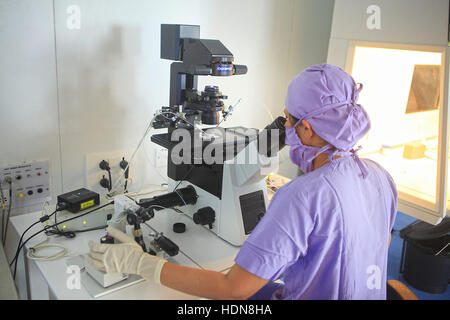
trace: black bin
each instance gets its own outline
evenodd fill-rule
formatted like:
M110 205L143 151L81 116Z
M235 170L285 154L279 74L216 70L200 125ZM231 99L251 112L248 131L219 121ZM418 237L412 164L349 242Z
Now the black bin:
M403 239L403 245L400 270L406 282L415 288L425 292L438 294L446 291L450 278L450 218L446 217L440 224L435 226L421 221L417 221L409 225L400 231L400 235Z

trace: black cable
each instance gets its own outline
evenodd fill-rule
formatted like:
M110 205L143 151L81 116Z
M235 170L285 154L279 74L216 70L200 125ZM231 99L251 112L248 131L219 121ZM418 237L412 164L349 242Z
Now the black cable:
M4 199L3 191L1 183L1 179L0 181L0 192L2 208L2 214L1 235L1 236L3 240L4 230L4 217L5 213L4 206L5 206Z
M99 164L100 169L108 172L109 178L108 186L106 187L102 185L102 180L103 182L104 176L100 183L102 186L108 189L108 192L111 192L112 187L112 183L111 170L110 166L107 160L102 160Z
M70 231L52 230L48 230L44 232L46 233L44 234L49 235L54 235L63 236L69 239L71 239L75 237L76 236L74 231Z
M174 189L174 192L178 195L185 205L186 205L186 203L183 198L178 192L177 189L182 182L187 178L195 166L192 164L191 163L191 167L185 175L178 183Z
M31 225L23 232L21 236L16 250L16 254L17 254L17 250L18 251L21 244L24 236L26 232L30 230L32 227L41 222L42 221L37 221L35 222ZM10 268L14 262L16 258L15 259L16 255L13 260L10 263Z
M108 171L109 178L109 182L108 191L111 192L112 186L113 185L112 180L111 171L110 169L106 170Z
M21 246L23 238L26 232L32 228L35 225L40 222L42 223L49 220L54 214L55 216L55 223L56 221L56 213L59 211L65 210L67 208L67 204L61 202L56 204L56 206L55 211L50 214L51 215L46 215L42 216L39 220L34 223L23 232L19 241L17 249L14 257L10 264L10 268L14 262L17 258L19 250L20 245Z
M73 232L69 231L63 231L59 229L57 225L55 227L54 229L56 230L49 230L45 232L47 236L48 234L53 235L61 235L66 237L67 238L74 238L75 236L75 234ZM57 222L57 212L60 211L65 210L65 209L67 206L67 204L63 203L58 203L57 206L57 210L54 212L55 218L54 217L55 225Z
M127 188L128 179L127 176L124 184L124 193L128 193Z
M47 221L51 216L57 212L57 210L55 210L50 216L46 215L42 217L37 221L28 227L22 234L20 238L14 259L11 261L10 266L11 267L15 260L15 263L16 261L14 268L14 280L15 278L17 267L18 256L22 247L23 246L21 246L24 235L34 226L39 223Z
M6 219L6 225L4 231L4 233L2 241L3 245L5 245L7 234L9 222L10 215L11 211L12 193L12 182L10 183L9 196L9 204L8 211Z
M18 254L19 247L21 246L23 238L26 232L28 232L32 227L41 222L44 222L50 219L50 217L56 213L57 211L56 209L52 214L48 215L45 215L26 229L22 234L19 241L16 251L16 253L13 259L10 263L10 267L11 267L15 260Z
M80 230L71 231L75 234L78 233L81 233L91 231L106 229L108 226L109 225L104 225L104 226L92 228L88 229Z
M179 186L188 176L191 172L195 166L192 164L191 163L191 168L189 170L182 179L181 179L173 190L173 191L177 192L176 191Z
M57 222L57 211L55 211L55 225ZM57 225L56 227L55 227L58 232L60 231Z
M121 163L120 161L119 166L125 171L124 174L125 179L124 188L124 192L125 194L128 193L127 187L128 183L130 164L126 161L124 157L123 156Z
M16 275L18 259L18 256L21 250L25 245L26 243L37 235L62 223L64 223L81 217L98 210L109 205L114 203L114 201L111 202L106 204L102 206L90 211L78 216L64 220L58 223L52 224L54 225L43 227L45 228L37 232L31 236L19 247L18 251L17 251L12 263L15 261L14 272L13 277L15 280Z
M72 220L77 219L91 213L103 208L109 205L114 204L114 200L110 202L105 204L99 207L87 212L77 216L62 221L54 224L53 225L44 227L43 229L35 233L26 240L19 248L11 264L15 261L15 264L13 278L15 279L17 268L18 256L23 247L25 246L27 242L33 238L41 233L58 225Z
M107 228L107 225L104 225L104 226L86 229L80 230L60 231L62 230L51 230L45 231L46 235L48 235L53 236L51 235L63 236L70 239L75 238L77 233L81 233L91 231L103 229Z

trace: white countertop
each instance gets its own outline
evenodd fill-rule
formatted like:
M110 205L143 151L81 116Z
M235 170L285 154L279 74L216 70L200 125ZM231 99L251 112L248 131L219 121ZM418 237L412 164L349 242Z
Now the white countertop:
M221 239L205 227L195 224L190 217L183 214L177 213L173 210L166 209L160 211L156 211L153 219L142 225L144 237L155 230L163 234L179 246L179 253L174 257L168 258L168 260L181 265L212 270L225 273L234 263L234 259L240 248L232 245ZM27 291L33 291L33 287L48 286L49 297L60 299L94 299L91 290L87 290L83 285L78 289L68 289L67 282L72 273L68 273L68 259L70 264L74 258L89 252L88 244L90 240L97 242L105 235L104 229L79 233L74 238L70 239L63 237L50 236L47 242L61 244L69 250L66 257L51 261L43 261L27 259L28 266L25 271L28 275L27 286ZM128 300L184 300L199 299L199 297L185 294L163 286L142 281L98 297L97 299L110 300L121 299ZM36 212L28 214L11 217L10 223L17 234L17 239L14 245L14 252L20 235L32 224L40 219L42 212ZM269 181L269 201L277 188L289 181L289 179L276 175L271 175ZM41 233L26 244L25 249L27 250L47 239L45 234ZM174 222L183 222L186 226L186 232L178 234L171 230ZM38 224L27 232L25 239L38 231L42 230L42 224ZM47 248L42 250L39 254L55 253L55 249ZM27 292L28 298L35 299L35 294ZM31 286L30 282L39 283ZM36 282L33 277L39 278ZM276 187L272 191L270 187ZM84 279L90 276L85 275Z
M218 271L225 271L233 265L235 256L240 248L227 243L205 228L195 224L189 217L178 214L170 210L163 210L155 212L155 218L146 223L173 241L180 247L180 253L176 256L169 259L169 261L188 266ZM66 283L71 274L67 272L67 262L69 258L84 254L89 251L87 243L91 240L98 242L101 237L105 235L105 230L96 230L76 234L76 238L70 239L63 237L49 236L49 243L57 243L65 246L68 250L68 256L54 261L46 261L30 260L30 263L34 263L46 282L53 296L57 299L94 299L82 284L80 289L69 289ZM103 296L97 299L109 300L114 299L129 299L133 300L144 299L162 300L167 299L176 300L180 299L187 300L200 298L179 292L163 286L142 281ZM41 218L41 211L29 214L12 217L10 222L19 236L34 222ZM171 229L173 223L169 221L184 222L186 226L186 232L182 234L176 234ZM45 240L46 238L43 232L28 242L25 246L28 249ZM24 239L42 229L42 225L38 224L28 231ZM152 231L146 226L141 226L145 235ZM55 249L47 248L38 254L45 254Z

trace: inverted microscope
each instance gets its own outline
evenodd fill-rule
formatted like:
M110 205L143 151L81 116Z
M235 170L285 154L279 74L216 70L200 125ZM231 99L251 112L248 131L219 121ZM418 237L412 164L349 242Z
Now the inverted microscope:
M267 208L267 187L264 179L271 172L277 169L279 149L284 146L284 128L285 118L279 117L262 131L243 127L221 128L218 125L225 121L232 111L233 105L226 109L223 100L228 97L221 93L217 86L206 86L203 92L199 92L197 86L198 76L207 76L224 77L247 74L247 66L234 64L234 55L218 40L200 39L200 27L187 25L161 25L161 58L176 61L171 64L170 87L170 106L162 109L155 121L154 128L169 128L167 133L153 135L150 140L168 150L168 167L169 189L174 191L168 194L140 201L139 205L146 208L156 205L162 207L184 206L182 211L191 216L195 223L203 225L232 245L240 246L262 218ZM182 150L183 156L178 152L175 132L180 129L189 132L191 150ZM209 164L206 157L208 150L213 150L216 161ZM200 129L199 124L210 125L209 129ZM176 157L181 157L185 161L180 162Z

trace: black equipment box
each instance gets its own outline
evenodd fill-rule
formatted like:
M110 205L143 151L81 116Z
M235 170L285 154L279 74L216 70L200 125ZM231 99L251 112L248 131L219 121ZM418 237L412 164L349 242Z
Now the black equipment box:
M417 289L430 293L442 293L446 291L450 280L450 218L446 217L441 223L435 226L421 221L417 221L409 225L400 231L400 236L404 239L402 251L400 271L408 283Z
M62 195L57 196L57 203L63 203L66 205L65 209L73 213L76 213L94 206L99 205L100 201L99 194L84 188L82 188L77 190L66 193Z

